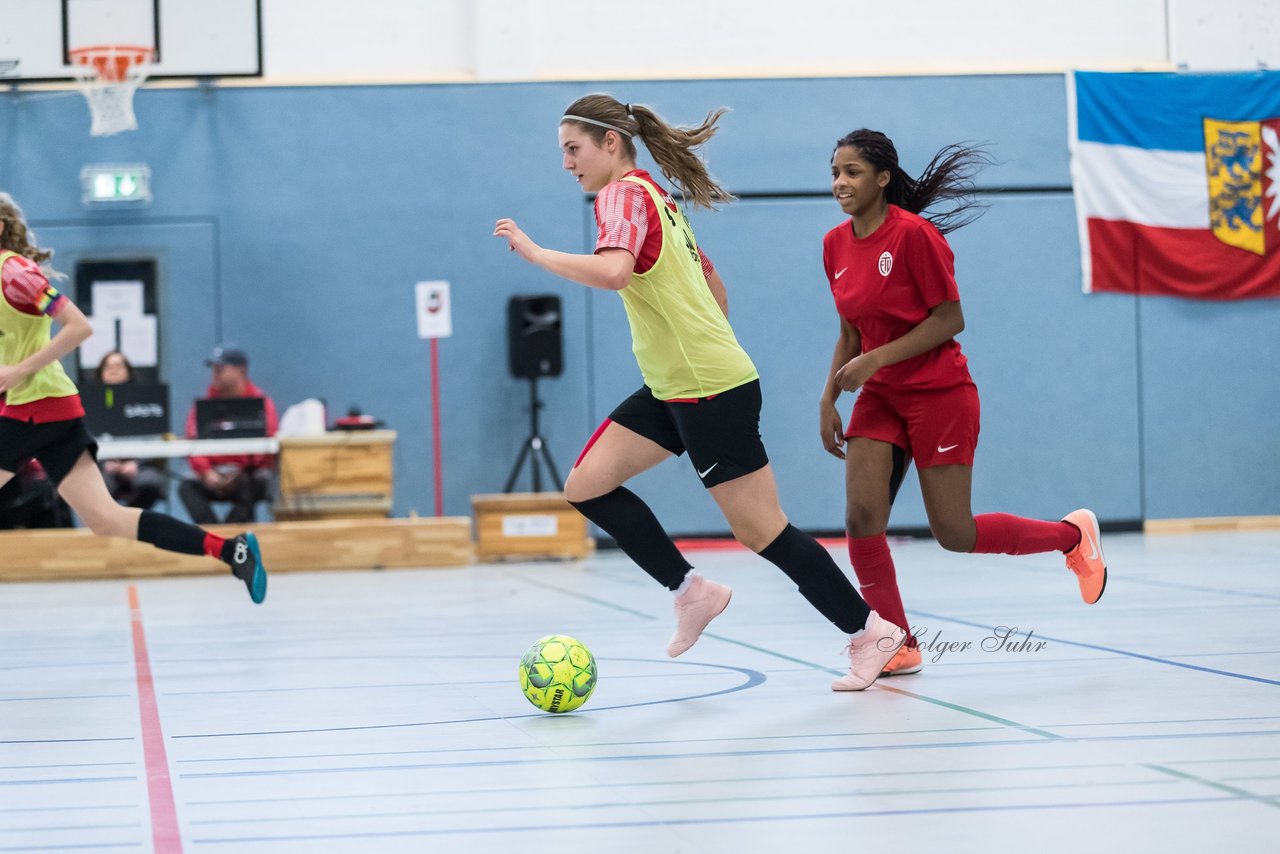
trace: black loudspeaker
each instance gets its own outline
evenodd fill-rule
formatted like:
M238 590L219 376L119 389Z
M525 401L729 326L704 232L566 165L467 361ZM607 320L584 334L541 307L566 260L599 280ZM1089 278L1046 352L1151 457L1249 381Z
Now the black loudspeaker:
M562 370L562 344L561 301L557 295L511 296L508 305L508 351L510 372L514 377L529 378L560 376Z

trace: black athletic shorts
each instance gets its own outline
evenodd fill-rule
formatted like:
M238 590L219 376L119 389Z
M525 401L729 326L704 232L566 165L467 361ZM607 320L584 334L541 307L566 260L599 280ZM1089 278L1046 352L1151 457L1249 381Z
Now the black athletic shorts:
M678 456L688 451L690 461L705 487L709 488L761 469L769 462L759 431L761 393L759 380L753 381L709 398L700 398L693 402L669 402L656 399L645 385L621 403L610 415L610 420L654 442Z
M0 417L0 470L13 474L32 457L39 462L55 485L60 484L73 467L83 452L88 451L96 462L98 445L87 429L82 418L40 423Z

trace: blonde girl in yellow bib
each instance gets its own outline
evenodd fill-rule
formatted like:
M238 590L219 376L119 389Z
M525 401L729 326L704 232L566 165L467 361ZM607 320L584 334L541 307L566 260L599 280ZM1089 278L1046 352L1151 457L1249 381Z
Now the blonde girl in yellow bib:
M808 601L849 637L850 672L831 685L836 690L863 690L875 680L906 636L870 609L822 546L790 524L779 503L774 476L759 433L760 385L756 368L731 331L724 283L699 245L682 210L649 173L637 168L635 138L641 139L664 175L696 206L709 208L734 198L710 176L696 149L715 135L720 109L695 128L672 127L646 106L625 104L608 95L593 93L572 103L559 121L559 139L564 167L588 193L596 193L597 246L590 256L541 248L510 218L499 219L493 232L522 258L550 272L589 287L618 292L624 304L644 385L619 405L591 437L563 486L567 500L611 537L649 575L675 593L676 630L666 650L673 657L684 653L729 603L731 590L694 572L646 504L622 484L670 457L688 452L695 473L720 508L738 541L784 570Z

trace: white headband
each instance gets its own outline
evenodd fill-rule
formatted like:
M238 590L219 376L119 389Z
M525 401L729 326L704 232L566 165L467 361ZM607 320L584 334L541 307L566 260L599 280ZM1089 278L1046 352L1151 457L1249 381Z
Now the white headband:
M616 126L608 123L590 118L575 115L567 114L562 117L562 123L569 120L590 124L612 130L628 138L633 137L632 133Z

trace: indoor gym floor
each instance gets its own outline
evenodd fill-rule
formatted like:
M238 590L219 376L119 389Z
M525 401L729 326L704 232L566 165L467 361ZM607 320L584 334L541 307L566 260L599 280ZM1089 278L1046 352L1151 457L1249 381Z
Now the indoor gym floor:
M0 586L0 851L468 851L824 852L829 851L1276 851L1280 830L1280 532L1168 536L1106 535L1111 576L1102 602L1085 607L1059 557L955 556L924 540L894 544L911 620L929 648L923 674L883 680L862 694L833 694L828 681L841 671L841 638L770 565L743 550L692 553L700 570L735 587L734 602L690 653L671 661L663 652L672 627L670 597L616 551L582 561L487 564L456 570L277 574L262 608L228 577ZM595 651L601 674L596 693L579 713L554 717L534 710L517 690L516 663L531 641L549 633L573 634ZM1024 649L990 649L998 625L1035 633Z

